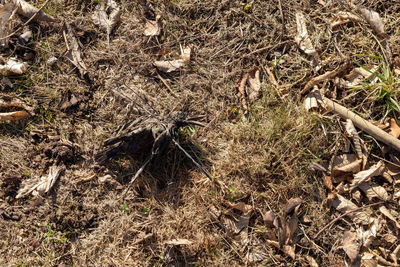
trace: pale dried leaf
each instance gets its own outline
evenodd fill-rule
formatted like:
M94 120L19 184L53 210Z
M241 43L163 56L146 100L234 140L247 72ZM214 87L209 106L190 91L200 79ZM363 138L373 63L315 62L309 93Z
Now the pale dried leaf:
M395 235L391 234L384 234L381 239L381 240L386 242L387 244L392 245L397 242L398 238Z
M343 85L347 88L354 88L360 85L363 81L368 80L372 80L370 79L377 77L373 74L379 70L379 66L373 66L371 69L367 70L366 69L361 67L353 69L349 74L344 77L347 79Z
M192 47L188 46L184 48L181 47L181 56L180 54L181 59L185 61L186 62L190 62L191 56L191 48Z
M382 175L385 169L385 166L383 162L381 161L378 162L378 163L372 166L367 170L361 171L355 174L354 177L353 181L351 185L351 189L353 189L359 185L360 184L365 183L370 180L371 177Z
M74 32L72 28L69 24L65 22L64 25L64 36L68 39L64 41L66 41L68 50L66 56L71 62L79 71L82 76L83 76L87 73L87 69L81 57L81 54L79 44Z
M308 33L305 20L304 14L300 12L296 12L297 33L295 40L299 46L301 50L305 52L307 54L316 57L319 55L313 45Z
M376 267L378 264L378 262L375 255L371 253L365 252L362 254L361 261L361 266L364 267Z
M323 175L323 180L325 187L330 191L328 192L332 192L334 187L333 188L333 184L332 181L331 176L324 174Z
M43 10L40 10L23 0L12 0L13 4L18 8L17 13L22 16L29 19L33 16L36 16L32 19L35 21L55 22L56 20L55 18L50 15L46 14Z
M0 121L7 120L14 121L21 120L27 118L31 116L28 112L24 111L13 111L15 112L0 113Z
M345 129L347 134L351 137L352 137L354 145L357 155L359 159L362 159L363 155L361 145L361 138L360 138L356 129L352 121L353 120L347 119L345 125Z
M363 246L369 249L372 243L375 239L382 226L382 222L381 219L377 218L375 218L371 224L369 226L367 230L366 231L363 227L359 227L357 230L358 235L360 240L361 240Z
M102 1L96 8L92 16L93 22L108 33L106 34L110 34L119 21L122 12L120 8L117 3L113 0L105 0L105 2Z
M33 108L20 99L16 97L12 97L5 95L0 95L0 108L4 109L9 108L22 108L29 112L29 113L34 114L33 112Z
M255 100L259 97L261 89L260 76L260 71L258 67L252 68L249 72L247 84L248 84L246 92L250 101L254 101Z
M400 135L400 128L395 119L394 118L390 118L389 122L390 124L390 129L389 134L395 137L396 138L398 138Z
M158 70L168 73L176 71L185 66L185 61L181 59L177 59L179 60L163 61L158 61L154 62L154 66L156 66Z
M3 76L14 75L19 75L25 73L27 69L28 64L26 62L22 62L15 58L9 58L5 64L6 65L0 65L0 74L5 75Z
M349 12L339 12L336 16L335 18L331 19L330 24L330 25L332 29L336 29L338 26L351 22L362 22L362 19L356 15Z
M193 242L187 239L171 239L173 240L166 241L165 244L177 246L178 245L189 245L193 244Z
M355 262L359 254L360 249L361 247L361 243L358 236L356 232L352 231L346 231L344 234L341 248L345 251L346 254L352 262Z
M344 155L335 156L332 161L331 168L331 172L332 176L337 176L341 175L345 173L357 173L360 171L361 167L361 162L355 154L342 154Z
M385 35L384 24L379 14L376 12L372 10L362 7L361 6L358 10L363 18L368 22L377 35Z
M366 209L358 210L353 212L349 212L358 209L358 208L359 207L349 200L338 194L336 194L336 198L333 201L333 202L332 206L337 210L343 213L347 213L348 211L347 217L348 217L354 221L354 222L359 224L366 225L370 224L373 220L373 219L370 214L370 209Z
M379 210L384 216L392 221L398 230L400 230L400 224L398 222L391 213L385 206L381 206L380 205Z
M395 263L397 266L397 262L400 258L400 245L398 245L391 254L390 256L391 258Z
M369 200L372 200L373 198L377 198L385 201L390 199L389 195L384 187L381 186L376 184L369 185L369 184L364 183L357 186L360 188L366 195Z
M351 194L352 199L354 199L357 203L361 203L362 197L360 190L356 190L358 189L354 190Z
M48 192L50 191L50 190L53 186L63 170L63 167L55 165L54 165L49 168L49 174L46 176L42 176L38 182L34 184L33 183L32 181L37 181L37 179L32 179L31 181L27 181L25 185L25 186L20 188L16 197L17 199L20 198L24 197L30 194L31 192L33 196L39 195L43 195Z
M319 266L315 259L312 257L308 255L305 255L305 259L307 260L308 266L313 267L317 267Z
M161 32L161 26L158 20L158 19L154 20L146 20L145 28L144 31L144 35L147 36L158 36Z

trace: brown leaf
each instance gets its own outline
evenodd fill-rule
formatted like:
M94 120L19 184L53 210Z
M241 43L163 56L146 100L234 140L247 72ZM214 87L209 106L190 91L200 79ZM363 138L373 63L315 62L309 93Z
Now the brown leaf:
M9 37L8 37L11 24L10 26L10 21L13 13L14 7L15 6L11 3L6 3L8 4L3 5L0 12L0 45L5 48L8 47L8 41Z
M273 246L278 249L279 249L287 255L293 259L295 259L295 245L290 245L292 246L286 245L285 245L281 247L279 243L279 242L271 240L266 240L266 243Z
M287 215L297 208L302 202L302 199L300 198L292 198L290 199L289 199L285 207L284 214Z
M362 254L361 261L361 266L364 267L374 267L378 266L378 262L375 255L371 253L365 252Z
M390 118L389 122L390 124L390 129L389 134L395 137L396 138L398 138L400 135L400 128L397 123L395 119L394 118Z
M357 186L366 194L366 195L369 200L373 200L371 199L376 198L386 201L390 199L389 195L384 187L381 186L376 184L369 185L369 184L364 183Z
M146 20L145 28L144 31L144 35L147 36L158 36L161 32L161 26L158 20L158 19L154 20Z
M0 121L5 120L9 120L14 121L21 120L27 118L28 118L31 116L28 112L24 111L13 111L15 112L0 113Z
M337 210L343 213L347 213L348 211L349 213L346 215L356 223L364 225L369 225L373 220L373 219L370 214L370 209L365 209L352 212L349 212L358 209L358 208L359 207L349 200L338 194L336 194L336 198L333 200L333 204L332 206Z
M323 181L326 188L331 192L333 191L333 185L331 177L325 174L323 174Z
M243 202L238 202L240 203L237 203L233 205L231 205L232 208L240 211L244 214L246 214L252 211L252 209L253 209L251 205L248 205Z
M66 56L70 61L79 71L82 77L87 73L87 69L85 64L82 59L81 54L79 43L72 28L68 23L64 21L64 35L67 48L67 51Z
M312 257L308 255L305 255L305 259L307 260L308 266L313 267L317 267L319 266L315 259Z
M359 7L358 10L363 18L368 22L377 35L381 36L385 34L384 25L384 24L379 14L376 12L372 10L363 7Z
M354 177L353 181L351 185L351 190L363 183L366 183L371 177L382 175L385 169L385 166L383 162L381 161L378 162L378 163L372 166L367 170L361 171L355 174Z
M248 84L246 92L250 101L255 101L259 96L261 90L260 81L260 71L258 67L253 67L248 73L248 80L247 82Z
M263 214L263 219L264 223L268 225L270 227L272 227L275 219L276 219L276 215L272 212L274 211L268 211L267 213Z
M356 15L353 14L349 12L339 12L336 16L335 18L331 19L330 24L330 25L332 29L336 29L337 27L350 22L362 22L362 19Z
M352 231L346 231L344 234L341 248L345 251L346 255L350 258L351 262L355 262L359 254L360 249L361 247L361 243L358 237L357 233L356 233Z
M398 222L391 213L385 206L381 206L380 205L379 210L384 216L392 221L398 230L400 230L400 224Z
M119 22L122 11L120 7L118 5L114 0L107 0L103 1L100 1L100 3L96 8L92 16L93 21L97 25L102 29L106 31L108 35L111 34L112 31L117 24Z

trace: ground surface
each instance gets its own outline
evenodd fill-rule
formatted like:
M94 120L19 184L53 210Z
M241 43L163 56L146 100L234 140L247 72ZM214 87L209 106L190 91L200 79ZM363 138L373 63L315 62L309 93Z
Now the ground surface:
M9 77L15 88L2 85L1 94L20 97L34 108L35 116L22 121L0 123L0 266L7 266L139 266L236 266L251 265L308 266L313 258L321 266L343 266L347 256L339 247L343 232L351 227L351 222L339 221L314 239L315 234L339 214L326 206L327 191L320 172L311 172L308 167L311 162L329 162L333 156L346 150L347 138L337 117L330 113L306 112L303 107L303 97L300 92L311 78L342 65L346 58L365 66L382 63L384 55L371 30L363 23L350 23L332 31L329 21L340 11L353 11L346 1L291 1L287 0L255 1L149 1L147 13L143 1L118 1L122 11L121 20L109 37L92 22L91 15L100 1L48 1L43 10L71 24L81 44L82 58L88 69L84 78L65 56L66 48L61 23L30 23L27 27L33 31L33 39L27 46L34 54L26 74ZM145 155L120 155L100 165L92 160L117 127L140 116L135 105L117 97L111 90L119 90L135 99L132 89L161 114L182 111L204 116L205 127L182 128L177 137L182 146L210 173L215 181L209 181L187 157L171 143L166 156L148 166L122 200L120 195L145 159ZM366 119L380 122L387 110L387 100L374 94L372 89L349 91L328 81L323 85L331 98L356 111ZM276 230L264 221L269 210L281 216L287 201L292 198L301 198L299 225L294 238L297 245L294 259L266 241L276 239ZM386 38L396 63L400 25L400 3L374 0L357 2L377 11L385 22ZM42 197L28 196L16 200L17 191L27 180L48 174L49 167L61 159L66 168L52 190ZM259 67L261 75L261 95L249 105L248 116L242 106L237 87L243 74L255 66ZM297 10L304 12L311 39L324 63L317 73L310 56L304 53L295 42ZM179 57L180 46L193 48L190 63L176 72L166 74L157 70L152 62ZM150 37L142 35L147 18L160 14L161 35ZM369 149L379 156L384 157L380 144L370 137L362 135L369 145ZM61 105L71 99L71 94L79 100L78 104L65 108ZM280 87L272 85L265 68L270 68ZM46 63L53 55L59 59L53 67ZM24 50L13 50L15 56L22 58ZM30 1L39 8L45 1ZM391 118L399 115L389 108ZM394 83L393 95L398 89Z

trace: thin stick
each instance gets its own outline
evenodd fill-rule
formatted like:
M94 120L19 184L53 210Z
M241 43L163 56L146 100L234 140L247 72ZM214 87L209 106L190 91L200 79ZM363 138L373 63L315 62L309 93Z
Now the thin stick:
M128 185L128 186L122 195L122 198L124 198L126 194L129 190L132 185L138 177L143 171L148 164L152 159L153 157L151 156L153 155L149 156L145 162L141 167L136 173L134 177L131 180Z
M391 147L399 152L400 152L400 140L389 134L384 131L358 115L351 111L345 107L323 96L323 101L324 101L328 109L336 113L344 119L350 119L354 124L358 128L373 136L373 137Z
M334 219L329 223L322 228L313 238L314 239L316 239L321 233L327 229L336 222L342 218L346 216L351 213L359 211L366 208L378 205L385 203L384 201L379 201L381 202L374 203L351 210L344 213L338 217Z
M172 89L166 81L166 80L162 78L163 77L159 74L158 70L157 73L158 77L167 88L171 94L172 96L177 97L177 96L173 91Z
M212 181L213 181L213 179L209 173L197 162L195 161L185 149L181 147L179 143L173 138L172 139L173 143L190 159L192 160L192 161L200 170L206 177Z

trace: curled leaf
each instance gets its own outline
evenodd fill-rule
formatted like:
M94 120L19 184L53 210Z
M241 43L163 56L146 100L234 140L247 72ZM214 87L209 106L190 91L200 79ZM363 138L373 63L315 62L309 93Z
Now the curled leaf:
M18 14L26 18L30 18L33 17L33 20L36 21L55 22L56 20L55 18L50 15L47 14L43 11L35 7L23 0L12 0L13 4L18 8L17 11Z
M4 65L0 65L0 74L5 75L3 76L15 75L19 75L25 73L27 69L28 64L25 62L20 62L18 59L14 58L9 58Z
M158 61L154 62L154 66L161 71L164 72L168 73L176 71L185 66L185 61L181 59L177 59L179 60L163 61Z

